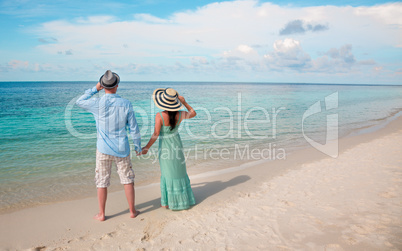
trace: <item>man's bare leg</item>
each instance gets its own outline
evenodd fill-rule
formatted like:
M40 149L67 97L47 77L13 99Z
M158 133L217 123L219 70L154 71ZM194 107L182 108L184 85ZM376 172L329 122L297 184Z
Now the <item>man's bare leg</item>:
M107 197L107 189L106 187L104 188L98 188L97 190L99 206L99 212L98 214L94 216L94 219L101 221L104 221L105 219L105 209Z
M127 200L129 205L130 215L131 218L135 218L140 212L135 210L135 195L134 184L132 183L130 184L124 184L124 187Z

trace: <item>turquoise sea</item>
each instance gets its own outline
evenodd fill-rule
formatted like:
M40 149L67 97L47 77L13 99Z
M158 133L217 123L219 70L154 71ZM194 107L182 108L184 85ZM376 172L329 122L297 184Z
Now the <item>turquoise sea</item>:
M383 125L402 113L402 86L334 85L255 83L229 83L161 82L120 82L118 94L132 102L141 131L143 147L147 143L153 130L153 118L159 109L154 106L151 95L155 88L171 87L177 90L197 112L197 117L184 122L180 127L180 133L184 144L188 170L190 174L237 166L242 163L264 159L268 161L280 161L297 149L310 146L306 138L325 145L329 130L334 133L333 125L337 125L337 136L343 137ZM96 195L96 191L93 180L95 163L96 135L95 122L92 115L74 105L75 101L85 90L94 86L96 82L0 82L0 213L41 204ZM139 157L131 155L136 175L136 187L159 181L159 166L156 156L157 142L148 156ZM114 171L111 190L122 189Z

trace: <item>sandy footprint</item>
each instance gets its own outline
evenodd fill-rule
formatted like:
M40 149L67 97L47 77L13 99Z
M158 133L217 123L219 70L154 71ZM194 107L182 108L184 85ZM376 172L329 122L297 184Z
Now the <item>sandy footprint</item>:
M160 221L150 221L145 227L143 231L143 234L140 240L142 241L140 242L145 242L150 241L150 240L155 238L161 234L165 227L166 223L166 221L158 220Z
M116 236L117 236L117 232L115 231L113 232L107 233L100 238L100 240L104 240L112 238Z
M345 250L338 244L329 244L327 245L326 245L324 250L327 251L340 251Z
M387 192L383 192L379 194L381 197L386 198L393 198L397 197L397 194L393 191L385 191Z
M292 202L284 200L282 200L282 203L286 205L286 206L293 207L296 205Z
M369 226L365 225L352 225L350 228L356 233L362 235L366 235L374 230L373 229L373 228Z
M38 247L32 248L29 250L34 251L44 251L48 248L45 246L40 246Z

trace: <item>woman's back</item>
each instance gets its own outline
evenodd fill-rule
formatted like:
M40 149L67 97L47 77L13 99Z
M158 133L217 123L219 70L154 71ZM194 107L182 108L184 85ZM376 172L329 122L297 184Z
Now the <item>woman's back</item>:
M173 134L177 133L178 136L178 132L177 131L181 123L182 117L182 112L180 111L176 113L175 119L176 123L174 128L172 131L170 123L169 114L166 112L161 112L159 113L161 117L162 121L161 134L164 135L169 134Z

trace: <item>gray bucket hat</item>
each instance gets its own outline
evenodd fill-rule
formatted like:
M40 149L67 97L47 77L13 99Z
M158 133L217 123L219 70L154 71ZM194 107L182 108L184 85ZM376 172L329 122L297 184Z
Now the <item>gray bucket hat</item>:
M99 81L101 86L105 88L106 89L111 89L118 85L120 80L119 75L109 70L107 70L104 75L101 76Z

